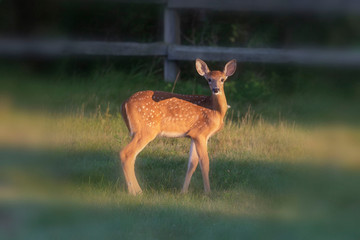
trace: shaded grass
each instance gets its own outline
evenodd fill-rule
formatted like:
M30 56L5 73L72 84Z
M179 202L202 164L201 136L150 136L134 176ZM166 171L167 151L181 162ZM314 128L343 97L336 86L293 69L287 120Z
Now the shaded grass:
M224 238L233 239L240 237L247 239L256 239L260 238L273 239L301 239L305 238L326 239L353 239L358 237L358 232L353 231L354 224L349 225L340 219L335 219L331 221L315 218L302 218L294 220L285 220L281 217L275 218L243 216L236 216L214 213L208 213L194 209L187 209L181 206L161 205L154 206L135 202L124 204L117 207L75 206L52 205L44 204L40 206L36 204L7 204L7 209L16 209L16 220L23 217L26 212L26 221L31 222L14 235L19 238L38 239L51 237L68 238L110 239L117 237L128 239L188 239L220 239ZM180 198L178 201L184 200Z
M124 194L125 187L122 179L117 179L115 158L111 153L83 152L68 154L63 160L62 166L49 162L49 155L62 156L57 152L43 155L48 161L48 167L36 166L40 158L36 157L32 162L31 167L22 168L22 164L14 165L17 175L7 166L2 165L1 175L6 178L5 187L14 190L10 196L2 195L2 216L10 226L5 236L14 236L19 239L34 239L54 237L61 238L72 238L109 239L115 237L134 239L201 238L217 239L222 237L233 238L240 236L249 239L265 238L270 239L306 238L323 239L356 239L360 234L357 227L360 195L357 190L360 181L358 172L328 167L317 167L306 165L262 162L256 159L231 161L226 159L211 163L211 180L213 192L208 197L202 194L202 181L198 171L191 184L191 191L187 196L178 195L186 168L185 160L180 158L166 159L153 159L149 156L144 156L138 159L137 168L141 183L145 189L144 195L136 198ZM13 151L17 154L24 151L18 149ZM87 164L75 164L80 161Z

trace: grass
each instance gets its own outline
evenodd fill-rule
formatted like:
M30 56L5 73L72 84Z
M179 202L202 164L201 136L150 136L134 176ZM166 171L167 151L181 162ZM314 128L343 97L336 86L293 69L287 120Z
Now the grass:
M150 143L140 154L136 163L137 176L144 191L142 196L134 197L126 195L124 179L118 165L118 151L130 141L127 130L119 114L120 103L133 92L145 88L168 90L172 87L142 73L130 74L115 72L91 75L90 81L78 76L71 79L47 79L34 75L24 76L20 73L3 71L0 118L0 238L5 239L114 239L260 239L358 239L360 235L359 227L360 195L358 189L360 183L359 160L360 131L357 120L358 102L334 96L295 95L287 102L288 97L271 99L250 108L228 100L233 107L227 116L226 125L223 131L212 137L209 143L211 195L204 195L200 170L195 171L187 196L179 194L185 176L190 140L159 138ZM179 92L192 90L192 84L179 82ZM338 108L332 110L328 101Z

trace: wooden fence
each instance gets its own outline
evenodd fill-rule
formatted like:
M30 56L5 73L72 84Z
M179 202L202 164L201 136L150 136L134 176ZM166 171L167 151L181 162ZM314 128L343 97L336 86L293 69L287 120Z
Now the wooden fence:
M164 42L151 43L119 42L77 41L35 39L33 40L7 39L0 39L0 55L5 56L44 55L48 56L91 55L132 56L164 56L164 80L169 81L174 81L178 72L177 61L192 60L199 57L205 60L218 61L225 61L234 58L241 62L287 63L308 64L349 65L360 66L360 52L352 49L346 50L295 49L238 48L195 46L185 46L180 44L180 27L179 10L184 9L202 9L214 11L260 12L290 13L335 14L360 14L360 0L289 0L285 1L281 0L132 0L106 0L116 2L147 3L162 4L164 8Z

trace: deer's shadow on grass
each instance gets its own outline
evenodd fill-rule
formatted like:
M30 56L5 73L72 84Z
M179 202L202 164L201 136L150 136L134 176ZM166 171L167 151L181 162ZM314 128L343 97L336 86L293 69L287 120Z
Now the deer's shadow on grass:
M265 194L282 194L297 193L318 194L323 193L330 194L334 192L348 195L353 193L360 182L360 174L355 170L342 170L328 166L320 166L280 162L267 162L256 159L212 159L210 163L210 180L212 191L216 192L246 189ZM45 182L48 179L62 180L77 185L85 184L97 188L106 188L119 189L126 192L126 185L119 162L117 153L105 151L60 151L50 150L40 151L21 149L0 148L0 156L2 160L0 166L3 170L10 169L20 171L29 176L43 177ZM161 157L148 154L140 154L136 162L136 173L140 184L144 191L180 192L187 169L187 158L180 157L169 154ZM190 186L190 192L203 192L203 185L200 168L198 167L192 179Z

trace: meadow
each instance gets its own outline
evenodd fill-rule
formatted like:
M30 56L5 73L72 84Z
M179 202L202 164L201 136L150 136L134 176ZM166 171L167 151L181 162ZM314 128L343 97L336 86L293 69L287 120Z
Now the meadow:
M52 74L43 75L1 68L0 111L0 239L7 239L258 239L360 239L360 203L360 129L359 125L360 107L358 96L350 97L325 90L296 92L289 95L274 96L253 104L241 102L232 88L236 79L232 79L226 90L229 94L228 101L232 108L227 112L225 128L210 139L209 144L211 194L204 195L200 170L196 170L190 185L189 193L185 195L180 194L186 171L190 143L189 139L158 138L149 144L139 155L136 162L136 173L144 194L135 197L127 195L125 183L119 164L118 153L131 139L120 115L120 103L137 90L152 89L170 91L174 85L162 82L159 76L139 71L128 72L111 70L92 73L88 76ZM202 84L194 85L194 81L178 81L174 92L209 94Z

